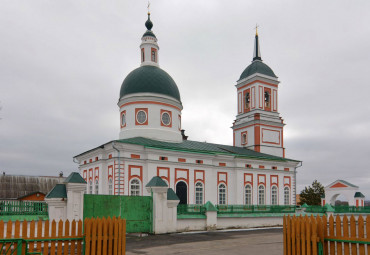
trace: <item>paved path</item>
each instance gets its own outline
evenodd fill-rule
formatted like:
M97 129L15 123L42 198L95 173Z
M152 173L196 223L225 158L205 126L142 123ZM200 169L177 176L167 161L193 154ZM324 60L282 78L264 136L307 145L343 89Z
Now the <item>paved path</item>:
M283 254L283 248L282 237L283 239L282 229L276 229L245 231L219 232L219 231L202 233L154 235L142 237L127 236L126 255L141 254L165 255L170 254L191 254L214 255L236 254L279 255Z

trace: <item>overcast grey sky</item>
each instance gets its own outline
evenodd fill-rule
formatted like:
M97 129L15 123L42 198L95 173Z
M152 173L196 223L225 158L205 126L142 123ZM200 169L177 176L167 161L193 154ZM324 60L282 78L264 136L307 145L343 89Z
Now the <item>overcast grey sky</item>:
M369 101L370 89L368 78L370 67L370 1L235 1L205 0L201 1L151 0L151 17L160 48L159 56L160 66L172 76L179 88L184 108L182 113L183 127L191 140L228 144L232 144L231 126L236 114L236 81L252 59L254 28L258 22L262 58L274 71L281 81L279 89L279 111L287 124L284 131L287 157L304 161L298 172L298 192L316 178L325 185L337 179L344 179L357 185L370 199L370 105ZM77 169L77 165L71 161L73 156L119 137L119 111L117 104L121 83L128 73L140 65L139 47L147 15L147 1L80 1L36 1L2 0L0 10L0 138L0 170L10 174L43 175L57 175L60 170L67 174Z

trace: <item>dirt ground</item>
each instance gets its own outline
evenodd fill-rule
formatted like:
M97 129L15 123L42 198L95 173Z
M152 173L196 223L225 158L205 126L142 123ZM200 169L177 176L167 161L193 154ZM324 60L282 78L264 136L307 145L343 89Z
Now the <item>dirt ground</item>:
M206 255L243 254L272 255L283 254L283 237L282 228L276 228L274 229L246 230L240 231L229 231L227 232L221 231L190 233L186 233L159 235L151 235L142 237L134 236L127 236L126 255L141 254L165 255L168 254L199 254Z

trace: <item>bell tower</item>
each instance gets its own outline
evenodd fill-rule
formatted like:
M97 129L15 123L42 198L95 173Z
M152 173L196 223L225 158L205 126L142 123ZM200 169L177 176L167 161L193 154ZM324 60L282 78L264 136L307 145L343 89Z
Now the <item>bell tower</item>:
M236 84L237 92L237 115L232 127L233 131L233 142L234 146L240 146L260 152L281 157L285 157L285 149L283 143L283 131L284 123L278 111L278 89L279 83L278 78L270 67L263 62L261 57L258 33L256 28L255 40L252 63L244 70Z

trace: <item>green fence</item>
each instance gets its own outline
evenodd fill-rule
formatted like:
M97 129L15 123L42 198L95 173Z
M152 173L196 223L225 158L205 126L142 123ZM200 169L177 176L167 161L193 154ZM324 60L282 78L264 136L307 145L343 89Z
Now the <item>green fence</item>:
M296 206L292 205L281 206L277 205L276 206L264 205L265 206L257 205L216 205L217 213L218 215L229 214L235 214L269 213L295 213ZM177 206L177 214L179 215L186 216L205 215L206 210L204 205L198 205L190 204L186 205L182 204Z
M205 209L204 205L184 204L179 204L177 208L177 214L180 215L205 215Z
M370 213L370 207L366 206L367 207L345 206L333 206L335 213Z
M215 205L218 210L218 214L240 214L255 213L253 214L260 213L295 213L295 208L297 208L293 205L241 205Z
M325 207L318 205L310 205L306 207L305 212L310 213L325 213L326 211L326 207Z
M43 202L23 201L0 201L0 216L4 216L23 215L43 215L47 216L48 214L48 207L47 203Z
M126 231L129 233L137 233L141 232L150 233L152 232L152 196L127 196L105 195L100 195L84 194L84 218L97 218L119 216L124 219L126 219Z

